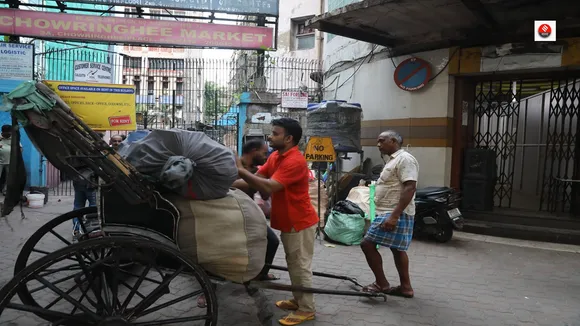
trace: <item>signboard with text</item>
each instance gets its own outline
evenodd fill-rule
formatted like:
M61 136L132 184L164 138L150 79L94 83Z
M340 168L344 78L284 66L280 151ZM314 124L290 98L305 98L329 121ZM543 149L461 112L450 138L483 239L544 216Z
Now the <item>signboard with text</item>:
M113 68L111 64L92 62L78 61L74 61L74 81L80 82L99 83L109 83L109 84L113 82L112 75Z
M334 162L336 159L336 155L332 141L332 137L310 137L306 147L305 153L305 157L306 161L313 162Z
M308 106L308 93L299 91L295 92L296 91L284 91L281 95L281 108L287 108L306 109Z
M197 11L209 11L236 14L261 14L271 16L279 16L279 0L189 0L185 1L181 0L74 0L68 2L74 2L96 4L122 6L153 8L179 9Z
M77 82L45 81L43 82L54 91L64 101L68 104L73 112L90 127L95 130L101 131L106 130L136 130L135 85L83 83Z
M273 47L274 37L273 28L235 25L147 19L97 16L12 9L0 9L0 34L21 36L45 39L63 39L69 41L91 41L109 43L132 44L146 44L188 47L206 47L236 49L265 49Z
M33 80L34 62L34 47L32 44L12 43L8 43L0 42L0 92L10 92L19 84L23 81Z

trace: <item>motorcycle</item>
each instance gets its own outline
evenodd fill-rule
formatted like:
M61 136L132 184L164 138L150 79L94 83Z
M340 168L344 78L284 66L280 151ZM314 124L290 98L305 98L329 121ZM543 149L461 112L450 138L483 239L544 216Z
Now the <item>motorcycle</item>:
M454 230L461 230L464 224L464 220L461 211L459 210L460 198L460 194L452 188L446 187L425 187L427 188L417 189L415 197L416 212L414 226L414 233L418 235L422 234L427 235L436 242L443 243L448 242L453 236Z

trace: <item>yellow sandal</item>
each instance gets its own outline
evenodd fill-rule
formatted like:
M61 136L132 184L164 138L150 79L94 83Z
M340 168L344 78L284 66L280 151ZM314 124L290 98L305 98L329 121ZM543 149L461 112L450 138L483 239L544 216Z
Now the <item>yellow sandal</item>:
M289 314L289 315L279 320L279 324L286 326L292 326L301 324L307 321L311 321L315 319L315 317L314 313L310 315L300 315L292 313Z
M284 300L276 302L276 306L281 309L286 310L298 310L299 308L298 304L291 300Z

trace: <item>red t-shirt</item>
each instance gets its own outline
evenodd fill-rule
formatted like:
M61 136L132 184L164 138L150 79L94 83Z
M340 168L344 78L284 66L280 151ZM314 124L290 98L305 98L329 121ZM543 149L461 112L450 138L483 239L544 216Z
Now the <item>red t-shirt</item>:
M309 171L305 159L296 146L280 156L278 151L272 153L265 164L259 169L257 173L265 177L276 181L284 186L284 190L271 194L272 204L270 216L271 227L283 232L300 231L317 224L319 219L311 202L309 191Z

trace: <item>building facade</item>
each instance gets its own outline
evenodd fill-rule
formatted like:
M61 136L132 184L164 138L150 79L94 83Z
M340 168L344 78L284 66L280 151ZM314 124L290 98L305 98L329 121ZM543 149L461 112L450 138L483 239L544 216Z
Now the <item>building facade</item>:
M580 215L580 127L578 109L580 101L580 35L567 15L571 8L564 1L553 5L551 15L558 23L558 35L555 41L544 40L534 25L545 9L539 5L526 5L508 2L483 4L475 7L460 1L436 0L419 5L414 1L364 0L360 1L327 0L325 13L309 21L307 25L325 31L324 54L324 98L360 103L363 109L361 141L365 157L371 158L374 164L381 164L382 160L376 148L376 138L381 131L392 128L403 135L405 149L412 153L420 162L419 187L450 186L461 190L469 228L481 232L495 232L529 238L571 242L580 234L580 223L570 221L567 217ZM424 86L416 90L405 90L396 85L405 82L398 79L397 69L406 59L421 59L428 63L431 73L425 77ZM345 171L358 164L356 157L345 163ZM490 26L502 30L496 34ZM506 17L506 12L519 14Z

